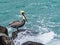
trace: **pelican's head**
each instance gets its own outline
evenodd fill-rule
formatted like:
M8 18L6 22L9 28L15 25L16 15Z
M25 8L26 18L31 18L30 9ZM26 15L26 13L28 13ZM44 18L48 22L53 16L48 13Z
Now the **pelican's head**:
M25 13L24 10L21 10L20 13L24 16Z
M25 18L25 21L27 21L24 10L21 10L20 12L22 15L24 20Z

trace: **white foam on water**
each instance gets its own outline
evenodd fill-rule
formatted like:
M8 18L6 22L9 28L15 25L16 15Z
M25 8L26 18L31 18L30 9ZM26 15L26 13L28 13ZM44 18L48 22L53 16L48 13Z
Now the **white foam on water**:
M41 36L40 34L40 40L43 41L41 42L45 44L49 42L53 39L54 39L55 35L55 33L51 31L52 32L42 34Z
M41 30L43 32L49 32L48 28L39 26L39 30Z
M11 30L11 28L9 27L7 27L9 33Z
M22 16L20 15L15 15L20 18Z
M54 40L47 44L45 45L60 45L60 39L56 39L58 40Z
M45 44L46 44L52 40L53 38L54 40L55 34L55 33L51 31L51 32L46 33L42 34L39 33L38 35L34 36L29 35L25 32L18 33L18 37L14 40L15 45L22 45L22 43L29 41L39 42Z
M11 31L13 30L9 27L7 27L8 31L9 37L11 37L12 33ZM11 33L10 34L10 32L11 32Z

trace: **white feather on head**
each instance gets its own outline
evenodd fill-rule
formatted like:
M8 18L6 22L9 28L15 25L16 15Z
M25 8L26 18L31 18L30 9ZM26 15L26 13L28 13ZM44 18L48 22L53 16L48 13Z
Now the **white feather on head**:
M24 10L21 10L20 12L21 14L24 13Z
M24 10L21 10L20 12L21 14L24 13ZM25 19L24 15L23 18L24 19Z

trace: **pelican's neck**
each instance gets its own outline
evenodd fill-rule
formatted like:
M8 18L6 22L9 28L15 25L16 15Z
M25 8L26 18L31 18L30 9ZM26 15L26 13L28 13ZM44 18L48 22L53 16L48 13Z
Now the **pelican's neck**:
M23 20L27 21L25 14L24 16L23 14Z
M25 17L23 16L24 21L25 19Z

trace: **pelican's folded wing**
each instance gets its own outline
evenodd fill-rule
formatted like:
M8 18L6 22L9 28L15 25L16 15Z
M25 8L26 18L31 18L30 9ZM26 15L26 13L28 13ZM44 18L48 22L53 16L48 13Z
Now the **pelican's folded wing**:
M21 22L18 20L11 22L8 24L10 25L16 22Z

